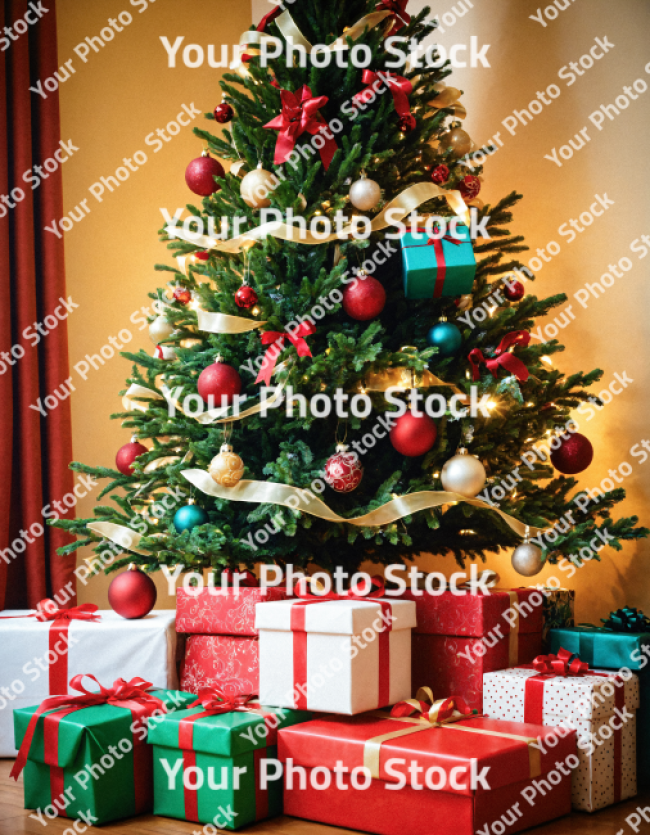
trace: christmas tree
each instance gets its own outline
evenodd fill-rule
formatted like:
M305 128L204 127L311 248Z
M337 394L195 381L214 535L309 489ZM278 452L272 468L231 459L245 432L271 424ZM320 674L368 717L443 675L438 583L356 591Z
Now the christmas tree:
M575 501L578 474L591 462L592 444L569 422L573 410L594 397L589 390L603 372L562 374L553 359L564 348L556 341L530 344L530 330L567 296L539 299L529 291L533 277L516 256L526 249L522 237L511 233L512 209L522 195L512 193L494 205L483 205L478 195L486 149L476 150L460 123L465 114L458 91L446 85L450 66L429 66L424 59L399 66L399 58L436 29L427 10L410 18L404 1L296 0L287 12L274 11L243 39L247 53L240 69L223 77L224 101L206 118L229 124L221 136L195 128L208 153L189 164L185 179L203 203L187 207L203 236L193 236L181 222L160 231L177 263L157 266L171 280L150 294L159 312L150 325L157 353L123 353L133 364L122 412L114 415L133 434L133 443L120 450L117 470L73 463L72 470L108 480L94 518L54 522L79 537L62 554L91 543L100 556L110 540L131 547L110 564L110 571L131 562L148 571L179 564L186 570L251 568L258 562L356 569L362 562L401 563L423 553L453 554L459 564L518 547L528 526L548 562L599 557L588 545L596 536L620 551L621 541L647 536L634 517L611 519L612 507L626 497L621 487ZM337 214L348 222L355 216L374 221L370 236L315 239L314 219L335 221ZM382 220L386 207L402 206L401 217L415 209L414 237L403 266L400 249L408 244L385 237L396 230ZM472 209L473 253L424 221L435 216L443 223ZM432 292L405 291L404 270L412 281L413 256L439 266ZM399 405L420 394L438 410L434 419L417 410L395 419ZM287 240L292 215L304 217L312 236ZM260 412L260 390L266 382L279 396ZM259 229L266 206L275 210L276 226ZM521 566L532 571L541 552L532 549ZM193 416L192 406L207 400L209 409ZM287 58L287 42L304 46ZM227 176L216 158L233 163ZM292 392L293 414L281 398ZM389 401L384 389L397 387Z

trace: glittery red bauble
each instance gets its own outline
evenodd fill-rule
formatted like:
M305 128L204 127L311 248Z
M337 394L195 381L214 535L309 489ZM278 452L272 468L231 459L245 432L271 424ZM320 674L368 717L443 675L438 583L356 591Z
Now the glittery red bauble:
M346 446L341 445L337 448L337 452L328 459L325 465L324 481L337 492L348 493L356 489L363 477L363 468L357 454L353 452L348 452Z
M460 182L458 185L458 189L461 193L464 200L470 200L475 198L479 194L481 187L481 183L478 177L471 175L466 175Z
M412 114L408 114L400 118L399 125L399 129L404 133L408 133L416 127L416 119Z
M395 449L401 454L408 457L414 457L422 455L429 451L435 443L437 432L435 424L429 416L423 413L418 418L409 411L397 419L390 433L390 440Z
M223 167L216 159L208 156L202 156L191 161L187 167L185 173L185 181L189 188L196 194L202 196L208 196L220 190L221 187L215 182L214 177L223 177L225 174Z
M226 123L232 120L234 113L233 109L230 104L223 102L216 106L213 113L215 120L220 124Z
M343 293L343 307L346 313L355 320L366 321L374 318L382 312L386 301L386 293L382 284L371 276L360 277L347 286Z
M431 174L431 180L436 184L443 184L448 181L449 175L449 169L445 164L440 164L434 168Z
M594 453L592 444L585 436L579 433L570 434L566 440L562 439L560 447L552 451L550 456L553 466L561 473L567 475L574 475L583 472L592 462Z
M230 568L225 568L221 574L221 578L229 586L234 586L233 576L238 575L238 584L240 588L254 587L259 587L259 582L254 573L247 569L242 572L238 571L234 573Z
M116 457L116 466L120 473L124 475L133 475L133 470L132 465L136 458L148 451L147 447L137 442L131 442L121 447L118 451Z
M504 287L504 296L510 301L515 302L520 300L525 295L525 288L522 282L515 280L505 284Z
M235 368L225 363L216 362L203 370L199 376L197 386L199 394L207 404L209 396L214 397L214 406L219 408L222 404L222 397L226 398L226 406L233 402L234 396L241 393L241 378Z
M187 304L191 299L191 291L185 287L179 286L174 289L173 296L176 301L183 305Z
M239 307L248 309L254 306L258 300L257 294L253 288L247 285L244 285L238 289L235 294L235 302Z
M108 588L108 596L109 604L116 613L127 619L138 619L143 617L151 611L156 603L157 595L156 587L152 579L139 569L130 569L116 576Z

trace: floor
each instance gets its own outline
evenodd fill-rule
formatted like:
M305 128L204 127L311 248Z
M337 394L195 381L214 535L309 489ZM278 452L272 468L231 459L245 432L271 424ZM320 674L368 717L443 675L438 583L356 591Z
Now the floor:
M530 831L537 835L578 835L582 833L594 835L633 835L637 832L650 835L650 823L641 822L635 831L624 819L636 812L637 807L647 807L647 813L650 818L650 795L645 795L606 809L594 815L576 813ZM21 835L21 833L55 835L72 835L78 831L73 829L70 820L61 817L49 822L46 830L38 820L29 817L29 811L23 809L22 776L16 784L9 776L12 760L0 760L0 835ZM106 835L184 835L202 832L202 826L172 819L148 815L98 828L92 827L87 829L87 833L100 833ZM351 831L288 817L279 817L242 829L245 835L260 833L267 835L345 835ZM435 824L430 834L435 835Z

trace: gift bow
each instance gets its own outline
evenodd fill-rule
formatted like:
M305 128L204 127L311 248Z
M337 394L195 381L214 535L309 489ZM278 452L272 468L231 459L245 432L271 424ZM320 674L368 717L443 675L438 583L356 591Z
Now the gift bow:
M70 687L82 695L64 695L49 697L42 702L31 718L10 775L17 780L25 765L31 746L37 722L41 715L47 711L68 708L68 713L85 708L107 704L128 709L135 713L135 719L150 715L156 709L167 711L164 702L146 691L153 687L151 683L137 677L127 682L122 678L117 679L111 688L104 688L93 675L78 674L70 680ZM89 678L99 687L99 691L88 691L82 683L83 678Z
M303 357L307 356L312 357L312 353L304 337L311 335L316 332L316 327L308 322L304 322L293 333L266 331L261 336L262 345L270 345L265 354L261 368L256 379L256 383L263 381L269 386L278 357L284 346L284 342L287 337L295 348L298 356Z
M97 613L98 609L97 605L88 603L66 609L58 608L57 604L52 599L44 599L37 604L37 611L25 615L9 616L0 616L1 619L34 618L41 622L60 620L68 621L75 620L84 620L97 622L102 618Z
M461 697L449 697L444 699L434 700L432 690L428 687L421 687L417 692L415 699L410 699L398 702L391 709L390 716L397 717L415 716L421 720L436 726L453 723L464 719L471 715L476 715L478 711L471 709Z
M552 654L538 656L533 660L532 665L539 674L549 674L562 677L580 676L584 675L588 672L589 668L588 664L580 660L579 657L562 648L561 648L556 655Z
M650 620L641 610L626 606L610 612L608 619L600 619L605 628L617 632L637 633L646 632L650 632Z
M248 707L249 703L254 701L253 695L238 695L234 696L226 694L221 688L213 686L199 688L196 701L187 707L190 708L202 706L205 712L211 715L216 715L239 711L247 711L251 709L252 705ZM260 707L256 702L254 707Z
M521 382L526 382L529 376L529 372L526 366L522 361L509 351L510 348L519 345L526 347L530 341L530 334L526 331L521 330L511 332L504 337L497 348L494 357L486 359L480 349L476 348L471 351L468 357L472 370L472 381L478 381L480 374L479 367L481 363L485 364L492 375L496 380L499 367L503 367L517 378Z
M386 10L394 13L394 24L387 36L395 35L397 31L410 22L411 16L405 10L408 0L382 0L376 7L377 10Z
M280 130L275 149L274 164L279 165L286 162L294 148L297 138L306 132L313 135L323 133L324 144L319 151L325 170L327 170L337 149L337 145L325 122L318 112L329 100L327 96L313 97L311 90L306 84L296 91L280 90L282 109L280 114L264 126L264 128Z
M413 90L412 83L404 77L386 71L376 72L365 69L362 75L362 81L367 87L353 96L352 102L353 106L357 103L366 103L367 98L372 99L375 95L372 85L378 80L382 81L391 91L396 111L401 118L406 118L412 121L414 126L415 120L410 111L408 96Z
M449 235L445 234L442 238L428 237L427 242L423 244L412 244L403 248L412 248L420 246L433 246L437 249L440 245L440 241L444 240L454 244L455 245L459 245L463 243L462 239L455 238ZM419 227L415 230L419 233L423 233L428 234L427 229ZM436 230L437 231L439 227L435 226Z

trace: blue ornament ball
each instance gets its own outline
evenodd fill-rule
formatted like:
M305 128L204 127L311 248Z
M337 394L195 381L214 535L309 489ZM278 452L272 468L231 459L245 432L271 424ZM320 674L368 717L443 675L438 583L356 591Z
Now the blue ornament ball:
M181 507L176 511L173 522L178 534L187 530L191 531L196 526L204 524L210 520L205 510L194 504Z
M460 331L457 326L452 323L444 321L436 324L427 332L427 341L430 346L439 348L438 358L446 358L452 356L458 352L462 344L462 336Z

